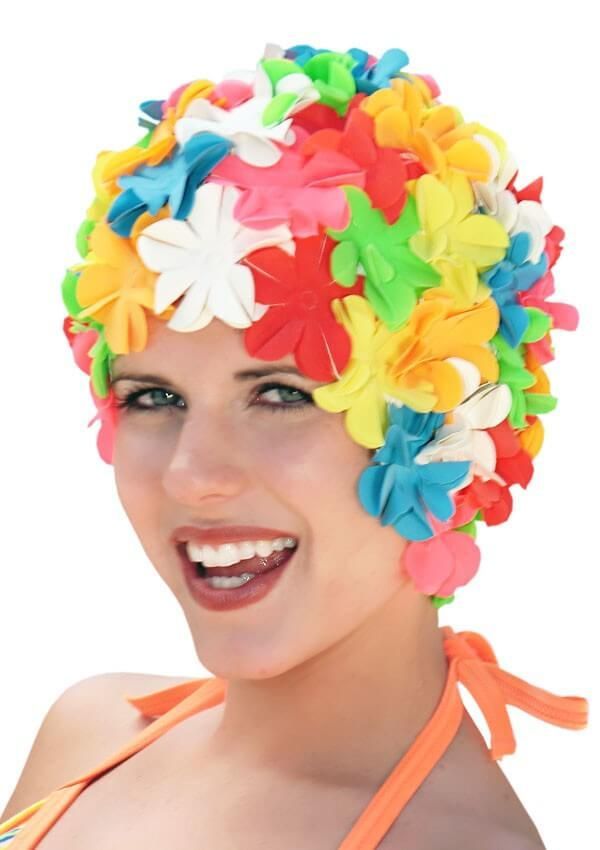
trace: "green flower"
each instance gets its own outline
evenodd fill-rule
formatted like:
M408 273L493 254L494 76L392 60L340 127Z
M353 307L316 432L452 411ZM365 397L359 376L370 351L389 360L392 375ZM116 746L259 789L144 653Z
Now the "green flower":
M331 255L331 268L334 279L341 285L349 287L354 285L359 272L365 274L365 295L376 313L391 332L397 330L408 320L420 294L423 290L439 284L441 277L437 271L414 254L408 246L408 241L420 228L414 199L408 195L406 204L399 218L390 226L381 210L372 207L369 196L362 190L353 186L344 186L343 190L347 197L351 215L349 225L342 231L327 229L328 234L339 242Z

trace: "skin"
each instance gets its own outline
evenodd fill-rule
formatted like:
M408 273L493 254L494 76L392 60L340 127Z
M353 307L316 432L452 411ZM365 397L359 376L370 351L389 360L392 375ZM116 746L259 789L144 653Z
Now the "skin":
M174 333L163 321L149 317L149 342L143 351L117 357L113 364L113 387L118 400L140 388L161 390L138 400L152 411L120 410L113 463L119 497L146 554L179 603L187 621L200 662L210 673L228 679L227 701L192 718L133 760L157 795L154 811L162 811L166 767L177 761L179 796L194 788L193 798L175 820L187 827L197 808L199 776L204 777L202 827L210 846L219 847L236 782L240 784L239 826L249 847L273 835L273 806L264 810L267 821L256 820L266 798L287 813L286 836L296 816L308 832L317 822L323 846L332 846L352 824L427 723L439 702L448 672L436 610L400 568L406 541L361 508L355 485L373 453L355 443L345 431L344 415L327 413L310 402L310 393L320 384L301 375L276 371L295 366L292 355L272 364L249 356L243 345L243 333L214 319L202 332ZM479 847L481 831L497 850L543 847L537 831L466 711L457 735L386 836L382 847L446 848L451 834L462 850ZM289 532L301 541L292 562L273 590L258 603L222 613L203 609L190 597L170 535L178 525L261 525ZM240 381L238 371L270 369L269 376ZM159 382L121 379L126 374L161 376ZM111 779L127 783L126 766ZM292 389L263 389L269 381ZM308 799L298 798L298 787L308 788Z
M277 372L277 367L295 366L292 355L272 364L249 356L243 345L243 332L214 319L202 332L172 332L163 321L150 317L148 343L144 351L120 356L113 363L113 387L119 401L134 390L152 386L164 389L139 400L153 411L121 410L115 446L114 469L119 497L149 559L177 599L188 622L200 662L215 675L229 679L228 698L211 744L222 755L230 754L238 764L271 765L284 775L358 787L378 785L428 720L440 699L447 671L436 612L426 596L416 591L399 566L406 543L396 532L365 512L356 495L356 483L372 453L354 442L345 430L343 414L331 414L310 403L299 406L300 394L287 390L260 391L260 385L273 380L309 394L320 384L302 376ZM169 535L176 526L195 523L203 525L260 525L289 531L301 541L293 563L270 594L257 603L229 612L212 612L201 607L190 597ZM240 381L233 376L237 371L267 367L274 372L268 378ZM148 373L164 377L162 384L119 380L119 376Z

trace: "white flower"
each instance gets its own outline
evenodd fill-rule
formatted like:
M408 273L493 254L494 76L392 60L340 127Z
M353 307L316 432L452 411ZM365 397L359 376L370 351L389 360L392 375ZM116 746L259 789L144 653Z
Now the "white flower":
M436 431L435 438L426 445L415 458L415 463L424 464L432 462L471 461L469 473L461 485L461 489L468 485L476 474L485 481L492 479L501 484L506 483L495 472L497 455L494 442L485 429L494 427L504 420L509 413L512 401L511 391L507 385L487 383L482 385L467 399L452 412L453 423L444 425Z
M302 73L291 73L280 78L274 88L269 77L259 62L255 71L231 71L224 79L240 80L252 85L254 96L229 110L218 107L201 97L192 100L183 115L175 124L174 132L179 144L183 145L195 134L202 131L210 131L233 141L235 154L247 164L262 167L274 165L281 157L281 152L275 142L289 146L295 142L295 134L291 127L291 116L321 98L310 77ZM262 115L274 96L284 94L296 94L296 99L285 113L285 119L272 126L263 126Z
M260 230L248 228L233 217L233 209L240 194L238 188L205 182L196 192L194 206L186 221L167 218L153 223L143 230L137 240L137 251L143 262L151 271L160 272L156 282L154 310L158 315L185 293L184 297L167 323L174 330L188 332L205 327L215 316L234 328L246 328L265 313L266 307L255 302L254 278L251 269L237 262L251 252L267 246L278 245L289 253L293 253L292 233L286 225Z
M509 153L504 163L501 163L499 152L490 139L484 135L475 135L474 138L484 146L492 158L493 165L491 178L488 182L472 181L477 204L484 209L485 213L499 221L511 236L523 231L531 236L531 246L526 260L534 263L538 263L545 246L545 237L552 227L552 221L541 204L536 201L525 200L518 202L513 193L506 188L516 173L517 167L515 158Z

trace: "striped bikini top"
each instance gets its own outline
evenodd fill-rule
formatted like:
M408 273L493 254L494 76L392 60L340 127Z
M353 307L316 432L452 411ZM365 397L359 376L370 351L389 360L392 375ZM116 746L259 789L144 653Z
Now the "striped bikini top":
M375 850L405 806L446 750L459 729L465 711L457 683L464 685L476 701L489 727L491 744L489 754L495 761L515 751L516 745L507 709L508 704L514 706L546 722L569 729L583 729L588 723L588 700L575 696L559 696L530 684L500 668L491 646L480 634L468 631L454 632L450 626L442 626L443 644L448 663L446 683L436 709L409 749L391 772L359 816L337 850ZM32 850L90 783L151 743L178 723L199 712L222 702L226 697L227 681L217 677L197 679L141 696L124 698L144 716L155 719L130 742L92 770L64 784L42 799L0 824L0 850Z

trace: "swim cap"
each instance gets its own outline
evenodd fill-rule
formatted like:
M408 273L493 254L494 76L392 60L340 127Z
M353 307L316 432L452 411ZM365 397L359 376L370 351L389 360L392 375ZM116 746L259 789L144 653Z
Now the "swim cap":
M115 356L146 347L148 312L179 332L199 331L216 318L243 331L248 354L270 362L292 354L301 373L324 384L314 391L314 402L325 411L343 414L348 435L372 454L356 485L363 509L407 539L402 568L437 607L453 600L455 589L471 580L480 566L475 523L495 525L506 520L512 511L511 487L527 487L544 434L540 417L556 406L543 365L553 359L552 329L575 329L578 315L573 306L548 300L554 291L553 266L561 254L564 231L552 223L541 203L542 177L517 190L517 164L500 134L476 121L465 121L457 107L441 103L438 83L429 75L409 72L406 52L392 48L378 58L357 47L342 53L299 44L286 49L269 44L254 70L233 72L217 83L201 79L179 86L168 98L141 103L143 137L123 151L101 151L93 171L95 196L75 240L82 261L68 268L61 290L68 315L62 326L77 364L89 375L101 458L110 464L118 413L110 384L110 365Z

